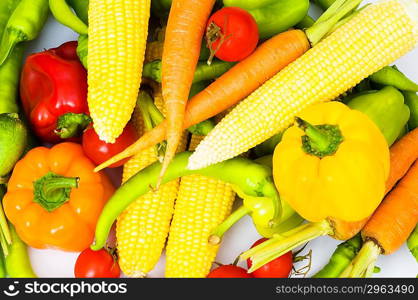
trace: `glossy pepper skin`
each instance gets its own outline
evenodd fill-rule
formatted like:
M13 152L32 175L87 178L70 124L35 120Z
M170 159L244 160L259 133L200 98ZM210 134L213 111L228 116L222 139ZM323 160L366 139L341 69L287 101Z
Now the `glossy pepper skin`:
M390 86L388 86L378 91L369 91L353 97L347 104L351 108L363 112L377 125L385 137L390 146L399 136L404 128L410 117L410 110L404 102L404 98L401 92L395 88Z
M93 172L94 165L84 154L80 145L73 143L61 143L50 149L43 147L37 147L28 152L25 157L16 164L8 184L8 190L3 201L6 216L15 227L20 238L28 245L38 249L49 248L58 249L66 251L82 251L92 243L97 220L107 200L113 193L114 189L107 177L102 173Z
M45 142L56 143L65 138L73 137L79 134L91 121L89 115L87 101L87 73L79 60L76 52L77 41L66 43L57 48L50 49L39 53L34 54L28 57L22 71L20 86L20 93L24 111L27 116L33 130L40 139Z
M291 127L284 133L282 141L275 149L273 161L273 174L276 185L282 198L286 200L301 216L312 222L318 222L328 217L350 222L359 221L371 215L383 198L390 165L388 144L380 130L364 113L354 110L339 102L330 102L312 106L300 113L297 122L298 126Z
M259 29L260 38L265 39L284 31L297 24L306 16L309 8L309 0L223 0L224 6L230 6L239 7L249 12L255 19Z

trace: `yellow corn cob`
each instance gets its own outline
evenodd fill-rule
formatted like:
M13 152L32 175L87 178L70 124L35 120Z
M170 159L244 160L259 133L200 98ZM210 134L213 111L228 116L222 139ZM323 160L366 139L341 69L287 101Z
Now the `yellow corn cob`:
M118 255L120 267L125 274L130 277L144 277L155 265L158 261L164 246L167 237L174 208L174 202L178 192L179 180L175 180L161 186L158 191L150 192L139 198L133 203L118 217L116 231ZM123 174L123 183L127 180L134 174L157 160L157 153L155 147L151 147L139 153L132 158L124 165ZM143 133L144 127L140 112L135 109L132 121L139 133ZM163 102L162 97L155 98L157 107L162 110ZM179 151L184 151L186 144L186 136L185 134Z
M134 109L139 88L146 43L150 10L150 0L90 0L89 9L89 47L88 64L89 68L88 81L88 103L95 130L101 139L107 142L113 142L122 132Z
M188 168L197 169L234 157L244 152L269 138L292 124L296 115L303 109L314 103L332 100L368 76L394 61L412 49L418 41L418 2L414 0L389 0L368 6L349 21L284 69L254 92L221 121L202 142L197 148L196 152L190 157Z
M158 41L154 41L149 43L148 42L145 54L145 63L153 61L162 58L163 44L165 43Z
M169 237L166 252L166 277L206 277L216 256L219 246L211 245L208 242L211 231L218 225L222 223L226 217L230 214L235 195L230 185L218 180L199 175L190 175L182 178L181 181L173 219L170 229ZM190 150L194 150L197 145L203 137L201 136L192 136Z

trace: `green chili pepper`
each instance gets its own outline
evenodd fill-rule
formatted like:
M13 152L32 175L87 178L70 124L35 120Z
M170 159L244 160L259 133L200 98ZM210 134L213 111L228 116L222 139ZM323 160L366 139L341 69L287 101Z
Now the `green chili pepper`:
M66 1L74 10L76 14L81 20L83 22L88 25L88 14L89 0L66 0Z
M372 82L385 86L392 86L400 90L414 92L418 92L418 84L417 84L411 80L401 72L395 67L388 66L383 68L369 77Z
M49 0L49 6L52 13L56 20L62 24L72 29L81 35L88 34L88 28L86 24L74 13L68 3L64 0Z
M23 41L29 41L34 39L38 36L46 21L49 9L48 0L22 0L13 12L9 19L0 44L0 65L3 64L12 51L16 44Z
M336 250L332 255L329 261L325 267L316 274L311 277L315 278L336 278L340 276L340 275L352 261L360 249L361 249L362 241L360 234L358 234L350 239L338 245Z
M6 189L4 184L0 184L0 243L1 247L0 249L3 255L7 255L8 253L8 247L9 245L12 241L12 239L8 223L5 215L3 210L2 203L1 201L4 196L6 192Z
M390 146L398 137L408 121L410 114L408 106L404 104L404 98L401 92L391 86L387 86L379 91L370 91L353 97L347 104L350 108L358 110L364 113L370 117L380 129L385 137Z
M78 41L77 50L77 54L81 62L86 69L88 68L87 60L88 54L88 35L80 35Z
M407 245L412 255L413 255L417 262L418 262L418 226L417 224L414 230L411 234L407 241Z
M17 113L19 109L16 101L20 71L24 51L23 46L18 45L9 59L6 60L4 64L0 68L0 113ZM5 28L10 16L21 0L2 0L0 3L0 37L2 36Z
M223 74L229 70L235 63L216 60L209 65L205 62L199 62L196 68L194 76L193 83L202 81L215 79ZM143 74L142 72L143 77L149 78L161 83L161 64L162 66L161 60L156 60L145 64L143 70Z
M418 94L413 92L409 92L405 91L403 93L405 100L405 104L409 107L410 111L410 118L408 122L408 126L409 130L412 130L418 127Z
M245 158L239 157L199 170L187 170L188 160L192 153L190 152L184 152L176 155L171 163L163 180L162 184L181 177L194 174L198 174L218 179L230 183L240 196L244 198L244 206L235 211L225 222L222 229L224 231L246 214L250 214L252 217L257 229L263 235L271 236L272 231L280 229L280 221L285 220L294 215L294 212L285 202L281 203L273 181L271 168L259 164ZM126 207L140 196L151 190L151 185L155 183L161 168L161 164L157 162L142 170L125 182L114 194L105 206L99 218L96 228L96 239L95 244L91 246L93 250L97 250L103 247L107 239L108 234L113 223L118 216ZM220 232L220 237L223 232Z
M263 39L268 38L274 35L287 30L291 27L299 23L307 14L309 7L309 0L234 0L224 0L223 2L225 6L231 6L240 7L248 11L253 16L257 23L260 36Z
M418 225L417 225L414 230L411 234L407 241L407 245L412 255L413 255L417 262L418 262Z
M35 278L37 277L32 268L28 254L27 247L19 237L16 232L13 226L9 224L12 237L12 243L9 247L9 254L5 258L5 264L8 276L12 278Z
M17 99L18 88L19 82L20 72L22 64L25 47L24 45L17 45L14 50L9 57L0 68L0 114L5 113L17 113L19 110Z

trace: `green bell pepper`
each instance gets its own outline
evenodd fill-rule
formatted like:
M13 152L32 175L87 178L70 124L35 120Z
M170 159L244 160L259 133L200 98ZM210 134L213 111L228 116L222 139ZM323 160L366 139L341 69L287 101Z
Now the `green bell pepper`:
M263 39L268 38L274 35L287 30L291 27L302 21L307 14L309 7L309 0L223 0L224 6L233 6L242 8L248 11L255 19L258 25L260 37Z
M408 123L408 127L410 131L418 127L418 94L413 92L404 91L405 104L409 107L410 111L410 118Z
M371 91L359 94L358 96L354 96L347 104L350 108L358 110L364 113L370 117L380 129L385 137L389 145L393 143L401 133L409 119L410 113L408 106L404 102L404 98L401 92L391 86L387 86L378 91Z

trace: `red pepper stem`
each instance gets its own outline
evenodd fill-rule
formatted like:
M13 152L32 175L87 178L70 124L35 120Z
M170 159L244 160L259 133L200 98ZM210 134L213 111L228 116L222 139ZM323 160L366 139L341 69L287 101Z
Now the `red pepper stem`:
M70 199L71 188L78 188L79 178L71 177L67 177L61 176L50 172L45 175L34 182L34 197L33 201L40 205L49 212L51 212L58 208Z
M236 210L221 224L213 230L209 238L209 244L214 245L216 245L220 243L223 236L232 226L246 215L247 215L252 211L243 205Z
M82 113L78 114L74 113L67 113L62 115L58 118L56 131L54 132L63 139L79 136L83 132L92 121L91 117L87 115Z

